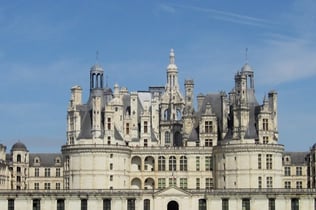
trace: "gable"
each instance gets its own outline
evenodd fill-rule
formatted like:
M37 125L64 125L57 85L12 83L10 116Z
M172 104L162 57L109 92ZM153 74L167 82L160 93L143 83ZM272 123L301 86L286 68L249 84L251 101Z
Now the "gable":
M163 190L156 193L156 196L188 196L192 195L188 192L184 190L179 188L171 187L172 188L167 188Z

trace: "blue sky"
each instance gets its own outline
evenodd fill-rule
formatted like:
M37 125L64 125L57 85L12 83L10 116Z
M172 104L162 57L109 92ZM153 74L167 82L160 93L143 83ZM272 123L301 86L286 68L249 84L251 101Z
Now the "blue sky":
M279 141L289 151L307 151L316 141L314 132L316 121L316 99L315 95L316 67L316 0L260 1L205 1L200 0L184 1L47 1L24 1L3 1L0 6L0 97L0 143L7 145L9 150L14 142L23 141L31 152L59 152L61 145L65 143L66 121L66 113L71 87L78 84L84 88L84 101L88 98L89 69L96 61L96 51L100 51L98 61L104 68L111 88L115 83L127 87L130 91L145 90L151 85L164 85L170 47L175 49L181 87L185 79L195 79L195 94L223 91L229 92L234 85L234 75L246 61L245 51L248 47L248 60L255 72L255 81L257 100L262 104L263 96L271 90L277 90L279 98Z

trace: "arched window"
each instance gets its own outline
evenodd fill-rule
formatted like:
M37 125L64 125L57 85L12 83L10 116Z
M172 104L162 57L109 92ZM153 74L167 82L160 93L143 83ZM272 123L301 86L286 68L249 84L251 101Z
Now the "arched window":
M19 153L17 156L17 162L20 163L21 161L21 155Z
M161 156L159 156L158 159L158 171L165 171L166 170L165 161L165 157Z
M150 210L150 200L149 199L145 199L144 202L144 210Z
M169 120L169 109L166 109L164 112L164 120Z
M180 110L178 108L176 111L177 116L176 114L177 118L176 120L181 120L182 116L182 114Z
M187 171L187 157L183 156L181 156L180 159L180 171Z
M171 156L169 159L169 171L176 171L176 157L175 156Z
M166 144L170 144L170 133L171 132L167 131L165 133L165 142Z

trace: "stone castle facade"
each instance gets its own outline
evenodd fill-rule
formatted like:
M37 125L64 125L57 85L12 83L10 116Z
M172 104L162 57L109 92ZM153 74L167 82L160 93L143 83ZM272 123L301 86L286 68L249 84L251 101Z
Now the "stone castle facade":
M197 95L197 107L194 106L194 80L184 81L184 94L180 89L174 51L170 50L167 78L164 86L149 87L146 91L130 92L125 88L115 84L113 90L104 84L104 70L99 64L93 65L90 70L90 95L86 103L82 103L82 90L80 86L71 87L71 97L67 112L67 141L62 147L60 154L32 154L22 142L15 143L7 155L5 145L0 145L0 205L8 209L102 209L106 210L117 209L141 209L145 210L158 209L174 210L185 209L220 209L224 210L235 209L294 209L316 209L315 199L316 171L316 145L307 152L284 152L284 147L278 143L278 94L271 90L260 105L255 97L254 72L247 62L235 76L235 85L229 93L222 92Z

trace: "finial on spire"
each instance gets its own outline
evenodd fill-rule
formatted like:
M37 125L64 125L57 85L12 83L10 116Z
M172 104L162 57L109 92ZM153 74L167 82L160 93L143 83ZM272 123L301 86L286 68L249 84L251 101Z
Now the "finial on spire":
M248 62L248 48L246 48L245 51L245 58L247 64Z
M175 64L175 57L174 50L175 49L171 48L170 53L170 64Z

